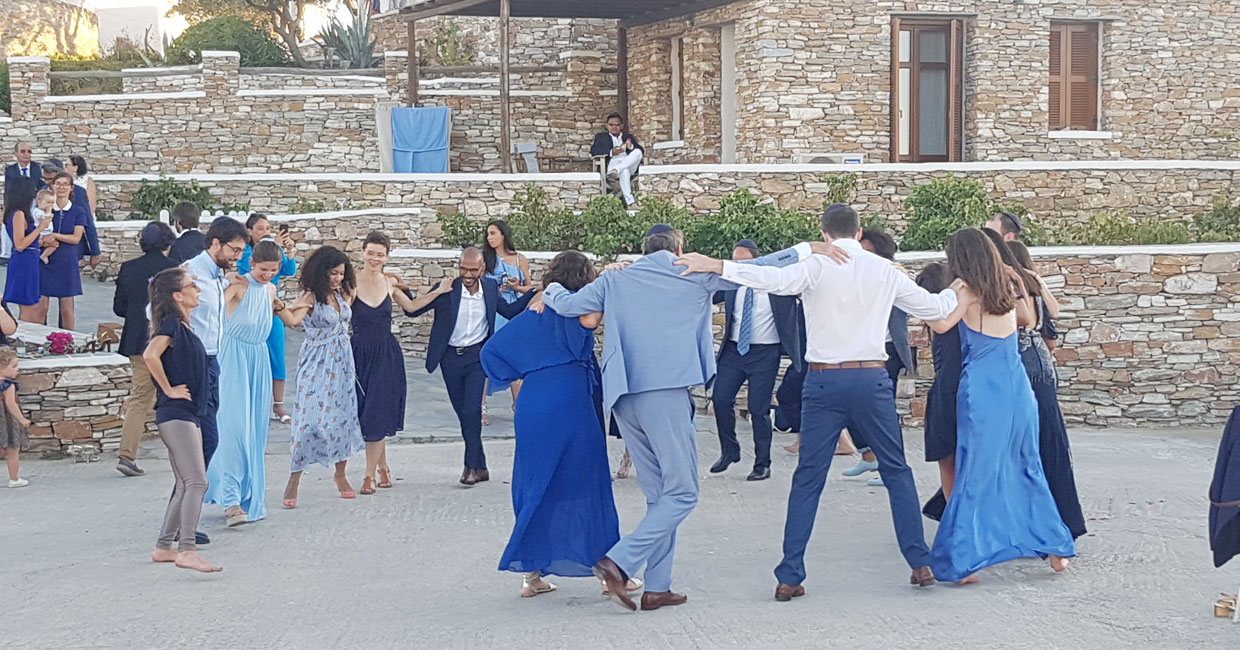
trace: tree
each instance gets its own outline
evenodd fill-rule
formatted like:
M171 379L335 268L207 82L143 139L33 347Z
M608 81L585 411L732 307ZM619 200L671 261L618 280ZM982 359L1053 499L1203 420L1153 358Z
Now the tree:
M185 16L191 24L224 15L240 16L273 33L283 42L290 56L298 66L307 67L307 63L301 53L299 45L303 37L302 24L306 8L313 5L330 8L336 4L333 0L178 0L170 12ZM356 12L357 0L344 0L347 7Z
M245 4L245 0L178 0L168 12L168 17L176 14L184 17L191 26L213 18L228 15L240 16L255 24L270 29L270 21L266 14Z

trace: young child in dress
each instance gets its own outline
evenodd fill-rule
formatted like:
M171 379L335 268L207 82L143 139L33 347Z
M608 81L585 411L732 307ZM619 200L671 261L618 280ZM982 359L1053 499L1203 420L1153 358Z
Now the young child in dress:
M8 488L19 488L28 485L28 481L19 477L19 461L20 449L27 444L28 438L27 429L31 423L23 414L17 400L18 385L15 380L18 374L18 359L14 348L0 346L0 392L4 397L5 406L0 414L0 451L7 455L7 463L9 475Z
M48 216L54 208L55 194L50 190L45 189L38 192L36 196L36 204L32 212L32 221L39 222ZM43 248L41 255L43 263L48 263L52 254L59 247L59 241L53 240L52 244ZM50 224L40 233L40 237L54 233L54 227Z

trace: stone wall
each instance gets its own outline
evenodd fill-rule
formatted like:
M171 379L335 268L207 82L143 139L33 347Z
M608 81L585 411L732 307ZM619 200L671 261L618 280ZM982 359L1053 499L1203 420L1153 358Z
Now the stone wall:
M82 56L96 56L99 52L98 19L94 12L86 8L83 3L60 0L6 0L0 4L0 52L6 55L25 56L47 56L56 54Z
M1055 353L1059 376L1061 407L1069 424L1100 426L1214 426L1222 424L1240 398L1240 243L1167 247L1033 248L1037 269L1063 304L1057 323L1063 341ZM454 251L396 251L391 266L418 292L426 291L435 282L456 276ZM922 342L920 377L901 381L898 405L907 424L920 426L933 369L921 330L913 322L914 340ZM425 352L432 316L395 318L405 353L421 357ZM901 261L913 270L938 255L901 255ZM538 279L550 254L530 254L532 275ZM721 318L716 318L716 337L721 336Z
M100 354L96 355L68 357L47 357L40 359L23 359L19 361L20 380L19 403L31 422L29 448L32 452L57 451L72 445L90 444L99 449L115 449L119 446L122 424L120 417L121 406L131 391L131 374L128 360L120 354Z
M686 115L718 117L718 50L712 47L722 24L733 23L736 35L737 160L741 162L790 162L798 153L864 153L872 161L887 161L890 149L891 18L895 15L951 18L966 14L964 67L966 156L976 160L1010 160L1080 158L1240 158L1240 137L1233 126L1240 117L1240 4L1226 0L1195 0L1168 5L1139 0L1066 0L1055 4L998 0L948 3L886 0L860 3L839 0L746 0L685 17L630 29L630 92L634 130L648 141L678 140L671 132L671 39L684 39ZM1101 48L1101 139L1048 137L1049 32L1051 20L1097 20L1103 25ZM712 123L704 140L693 140L685 159L707 162L719 155Z
M582 50L603 53L604 67L614 67L616 63L616 21L592 19L515 18L511 21L511 40L510 59L514 65L534 66L559 64L559 55L567 51ZM420 39L430 38L448 25L456 25L459 34L458 41L475 53L474 65L499 65L498 18L456 16L452 17L439 17L418 21L416 28ZM372 24L376 39L375 52L408 51L407 26L394 12L374 16ZM434 57L423 51L420 61L433 65Z
M287 74L273 73L256 74L248 73L243 69L240 75L240 90L314 89L319 88L361 90L369 89L386 91L385 79L380 76L348 75L317 75L313 71L292 69ZM158 93L192 91L201 89L202 79L201 72L194 69L198 66L187 66L182 68L148 69L126 70L139 73L166 70L183 71L185 73L161 76L130 76L123 79L124 93Z
M1240 162L1170 163L1152 161L1148 163L1030 163L930 165L762 166L651 166L642 170L641 190L645 195L662 197L701 213L716 209L722 197L741 187L773 200L780 206L820 210L827 190L825 178L840 173L857 173L856 195L852 202L863 214L885 216L894 230L901 231L905 223L903 201L913 187L950 174L979 179L997 200L1022 203L1047 226L1056 221L1082 222L1102 210L1123 210L1131 214L1188 217L1208 207L1216 196L1240 197ZM438 212L460 212L480 219L502 217L511 211L513 197L529 182L546 190L553 202L580 211L599 193L598 177L590 173L567 174L469 174L404 176L371 174L191 175L176 178L197 180L221 204L247 203L251 210L279 214L290 212L298 202L320 200L331 207L344 200L352 208L398 206L424 208L428 221ZM128 213L140 177L97 175L102 213L121 215ZM422 246L435 243L436 232L422 241Z

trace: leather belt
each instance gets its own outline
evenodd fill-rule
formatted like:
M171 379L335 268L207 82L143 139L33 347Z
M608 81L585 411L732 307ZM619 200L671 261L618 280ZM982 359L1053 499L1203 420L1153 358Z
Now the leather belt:
M455 350L456 355L461 356L473 351L478 350L483 346L483 342L469 346L459 347L453 346L451 349Z
M879 368L886 368L885 361L849 361L838 363L826 363L812 362L808 365L811 371L833 370L844 369Z

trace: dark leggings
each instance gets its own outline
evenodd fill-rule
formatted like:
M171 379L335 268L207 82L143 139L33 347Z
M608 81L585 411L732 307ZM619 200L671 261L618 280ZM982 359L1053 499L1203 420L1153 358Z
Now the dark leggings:
M183 420L170 420L158 424L159 435L167 448L176 482L173 495L169 502L157 544L158 549L171 550L179 532L179 551L196 551L195 535L201 512L203 500L208 484L202 446L202 434L197 424Z

